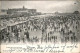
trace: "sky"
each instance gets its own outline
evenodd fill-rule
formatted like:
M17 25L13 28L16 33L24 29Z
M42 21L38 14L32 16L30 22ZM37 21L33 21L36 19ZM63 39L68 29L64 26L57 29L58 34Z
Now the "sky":
M80 11L80 6L79 8L80 4L80 3L76 1L1 1L1 9L15 8L23 8L21 7L25 6L25 8L32 9L37 9L38 12L47 13L53 13L57 11L63 13L70 13L75 11L78 10Z

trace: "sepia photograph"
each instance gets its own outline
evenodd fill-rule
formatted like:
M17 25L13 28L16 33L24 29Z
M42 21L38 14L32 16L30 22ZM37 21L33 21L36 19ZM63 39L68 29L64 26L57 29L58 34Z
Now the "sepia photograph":
M67 1L63 0L61 1L56 0L54 1L0 1L1 5L0 6L0 35L1 43L2 47L1 45L1 50L3 50L3 53L6 53L3 48L5 44L6 45L17 45L24 44L22 45L28 44L30 45L31 43L34 47L35 44L45 45L49 45L47 44L51 45L60 44L60 45L64 44L66 45L71 44L69 45L75 44L73 45L78 45L79 47L76 46L74 47L78 48L77 52L79 53L80 51L80 45L77 44L79 44L80 40L80 1L76 0L65 0ZM31 49L30 51L32 51ZM25 51L24 53L26 53Z

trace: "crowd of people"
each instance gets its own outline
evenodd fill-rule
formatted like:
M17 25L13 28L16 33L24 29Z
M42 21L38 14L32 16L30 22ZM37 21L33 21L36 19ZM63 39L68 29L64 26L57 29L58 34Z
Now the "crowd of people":
M42 17L38 17L34 16L34 18L30 17L19 17L6 19L2 19L1 21L1 25L0 26L4 26L5 24L5 27L0 30L0 33L2 42L15 42L13 43L18 42L22 42L20 41L24 42L28 41L29 42L40 42L38 41L43 42L59 42L57 41L66 42L70 41L73 42L77 42L78 40L78 36L79 36L78 32L80 32L79 30L80 30L79 28L80 24L80 16L79 15L75 16L77 15L73 15L67 16L69 15L63 16L57 16L59 15L54 16L50 15L52 16ZM34 31L38 32L36 31L40 30L42 34L40 38L39 39L39 35L37 35L36 37L30 38L32 37L29 37L34 35L30 35L30 32ZM58 33L58 35L55 35L55 33ZM10 25L14 23L15 23L14 25Z

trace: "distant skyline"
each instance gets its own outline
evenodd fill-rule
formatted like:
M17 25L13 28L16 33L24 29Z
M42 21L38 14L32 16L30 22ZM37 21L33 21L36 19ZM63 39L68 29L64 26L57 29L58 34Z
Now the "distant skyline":
M37 9L38 12L47 13L53 13L59 11L57 12L64 13L71 13L78 10L79 12L80 10L80 3L76 1L1 1L1 9L5 9L12 8L10 9L15 8L23 8L21 7L25 6L25 8L32 9Z

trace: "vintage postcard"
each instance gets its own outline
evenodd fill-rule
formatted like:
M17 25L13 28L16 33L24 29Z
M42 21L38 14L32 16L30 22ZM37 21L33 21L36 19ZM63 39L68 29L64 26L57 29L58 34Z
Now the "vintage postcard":
M21 1L17 0L18 1L13 0L15 1L0 1L0 39L1 41L0 48L1 46L0 51L2 53L80 53L80 1L78 0L49 0L51 1L47 0L37 0L39 1L35 0L32 0L28 1L30 0L23 1L25 0Z

